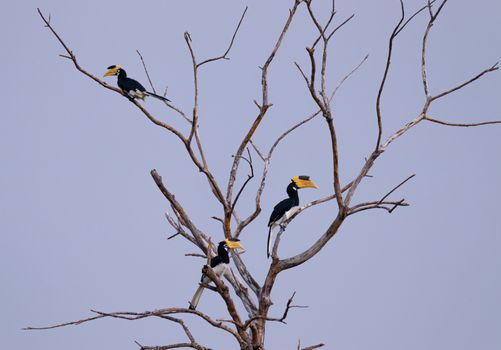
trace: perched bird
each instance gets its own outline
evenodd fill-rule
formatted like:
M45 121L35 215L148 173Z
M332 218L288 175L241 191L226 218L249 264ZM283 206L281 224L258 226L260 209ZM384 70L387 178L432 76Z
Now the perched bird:
M309 176L296 176L291 179L291 183L288 185L286 190L289 197L279 202L274 208L270 216L268 224L269 230L267 244L267 255L269 259L271 253L272 229L277 225L282 226L282 223L292 216L299 207L298 189L305 188L318 188L316 184L311 180Z
M152 96L161 100L170 102L170 100L166 98L148 91L137 81L133 79L127 77L126 71L121 67L117 65L113 65L108 67L103 77L112 76L117 75L117 83L118 87L124 91L131 99L138 98L144 101L145 96Z
M244 247L240 244L239 240L235 238L231 238L220 242L217 249L218 255L211 259L210 265L214 272L218 277L222 277L229 272L229 264L230 260L229 255L229 249L244 249ZM203 274L201 278L201 283L194 295L190 303L189 308L195 310L197 306L201 296L204 289L204 284L206 285L211 282L210 278L204 274Z

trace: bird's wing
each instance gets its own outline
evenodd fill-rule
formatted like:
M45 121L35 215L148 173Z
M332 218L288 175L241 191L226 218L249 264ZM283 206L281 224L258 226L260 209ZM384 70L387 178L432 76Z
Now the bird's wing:
M275 222L279 219L293 206L293 202L291 198L287 198L278 203L274 208L270 216L269 223L268 221L268 226L272 225Z
M147 90L136 80L129 78L125 78L120 85L122 85L121 88L126 91L139 91L143 92Z
M220 264L222 262L222 258L218 255L211 259L211 268L213 268Z

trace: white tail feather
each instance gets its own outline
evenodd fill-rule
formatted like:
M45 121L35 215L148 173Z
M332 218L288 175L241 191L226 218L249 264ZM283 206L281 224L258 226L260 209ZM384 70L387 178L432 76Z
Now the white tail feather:
M272 240L272 231L273 225L270 225L269 228L267 243L267 257L269 258L271 254L271 252L272 246L271 248Z
M189 309L195 310L199 302L201 296L203 292L204 288L201 284L196 291L190 303Z

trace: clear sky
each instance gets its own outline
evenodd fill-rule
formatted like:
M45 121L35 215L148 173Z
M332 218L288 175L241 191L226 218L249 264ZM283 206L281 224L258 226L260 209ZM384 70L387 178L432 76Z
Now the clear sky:
M218 180L225 185L234 151L257 112L252 100L260 98L260 70L277 37L293 1L79 1L4 1L0 6L2 81L0 86L3 108L0 131L0 195L1 347L7 349L137 349L134 340L147 345L160 345L185 340L177 325L158 319L139 321L104 320L50 331L20 331L21 327L46 325L92 316L90 309L109 311L139 311L186 305L196 288L203 260L183 255L195 249L180 238L165 240L173 231L163 217L170 208L148 173L155 167L199 226L218 240L222 239L221 225L209 217L222 214L203 177L188 160L181 144L171 135L154 126L129 102L78 73L69 61L57 56L64 52L39 19L36 7L51 15L52 23L88 70L100 77L108 65L119 64L146 86L147 81L136 50L141 50L158 91L168 86L168 97L188 113L193 99L191 61L182 34L189 30L199 59L222 54L245 5L250 7L228 60L206 66L200 74L200 128L210 164ZM310 308L291 310L286 324L270 324L266 334L268 349L295 349L299 338L304 346L324 342L329 350L499 349L501 345L501 225L499 221L501 126L461 129L423 123L393 144L379 160L358 192L354 202L376 200L413 172L418 175L391 197L406 199L411 205L393 212L371 211L352 216L318 256L296 269L281 274L275 285L271 315L281 315L288 297L296 290L295 302ZM336 96L333 107L340 144L340 170L343 184L355 177L376 140L375 100L387 48L387 38L399 16L399 1L337 1L339 23L354 12L356 17L333 39L327 81L330 89L368 53L369 59ZM450 1L432 31L429 44L429 81L433 94L458 84L497 62L501 56L500 3L494 0ZM317 119L290 136L275 153L263 198L263 212L241 237L248 251L242 257L261 283L269 266L265 256L267 221L274 204L285 197L285 187L293 175L308 174L318 183L319 189L300 192L302 203L331 193L329 140L324 121ZM307 67L306 47L313 40L315 31L302 6L270 71L270 99L273 105L254 140L265 151L281 132L316 109L293 62ZM424 98L420 81L420 44L427 17L423 12L397 40L392 68L382 103L385 137L419 114ZM468 122L501 119L501 76L497 71L432 106L431 115L446 121ZM280 246L280 256L296 254L322 234L337 213L334 202L307 211L290 224ZM189 316L184 317L201 343L216 349L235 349L233 339ZM198 309L219 318L228 318L222 302L215 293L204 293ZM185 123L151 98L144 105L162 119L186 130ZM251 210L257 178L241 199L241 213ZM316 1L323 20L328 16L330 1ZM409 13L425 4L424 0L405 1ZM258 174L262 166L254 156Z

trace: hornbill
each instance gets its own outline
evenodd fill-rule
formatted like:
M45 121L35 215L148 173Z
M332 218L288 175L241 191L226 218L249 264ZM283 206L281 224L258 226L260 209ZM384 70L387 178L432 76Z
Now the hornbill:
M125 92L130 99L138 98L144 101L145 96L152 96L157 98L161 100L170 102L170 100L166 98L148 91L137 81L128 77L126 72L121 66L113 65L108 67L103 77L112 76L117 75L117 84L120 89Z
M289 197L279 202L274 208L269 220L268 225L269 228L267 244L267 256L270 257L272 247L271 242L272 230L276 225L280 225L283 229L282 223L288 219L297 211L299 203L298 189L305 188L318 188L316 184L311 180L309 176L303 176L296 176L291 179L291 183L288 185L286 190Z
M214 272L218 277L222 277L229 272L229 260L230 262L229 253L229 249L245 249L240 243L238 239L234 238L230 238L220 242L217 249L218 255L211 259L210 265ZM201 282L192 299L189 306L189 309L195 310L197 306L205 286L211 282L210 278L202 273Z

